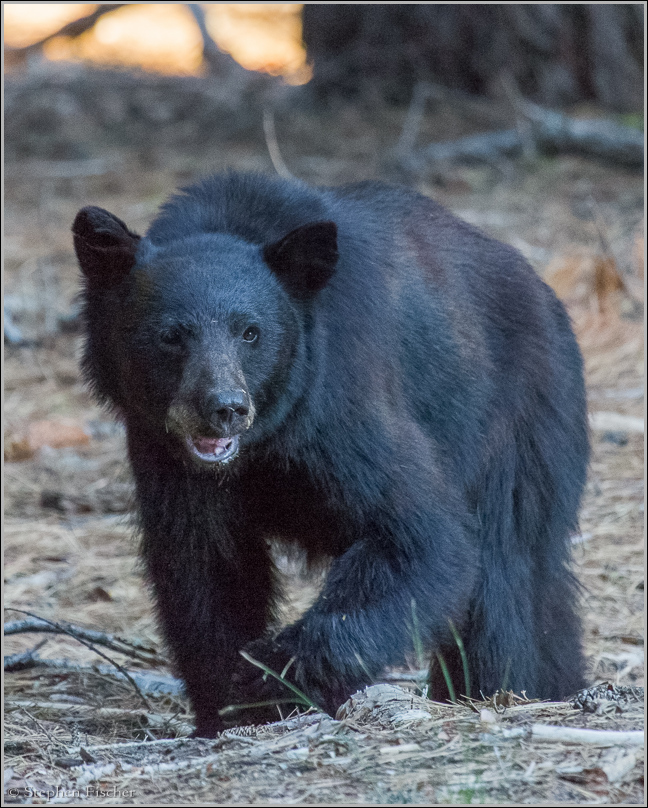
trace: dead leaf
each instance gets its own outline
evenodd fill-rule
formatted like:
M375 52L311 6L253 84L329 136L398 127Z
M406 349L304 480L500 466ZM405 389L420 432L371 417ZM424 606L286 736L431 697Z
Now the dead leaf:
M55 449L89 445L91 436L84 422L77 419L65 418L36 421L30 423L24 432L13 435L5 435L5 441L4 460L10 462L18 462L31 459L37 451L46 446Z
M59 448L88 445L90 441L90 435L83 422L74 419L62 418L55 420L46 420L34 422L29 425L27 433L27 440L32 451L36 451L44 446L48 446L52 448Z
M4 458L5 462L21 462L29 459L33 456L34 452L31 447L27 438L16 438L12 439L9 437L5 439Z
M107 590L100 586L96 586L89 592L87 596L87 600L91 602L111 602L113 599L111 595Z
M569 304L584 304L595 305L600 313L606 313L617 310L620 304L620 296L625 290L625 284L613 257L583 249L559 256L550 263L545 272L544 278L562 300Z

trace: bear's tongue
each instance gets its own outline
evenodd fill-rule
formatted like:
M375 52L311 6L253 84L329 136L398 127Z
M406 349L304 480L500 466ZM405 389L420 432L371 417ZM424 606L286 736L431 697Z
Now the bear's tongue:
M216 461L230 456L236 451L238 444L238 436L222 438L213 438L201 436L189 439L190 448L203 459L208 459Z

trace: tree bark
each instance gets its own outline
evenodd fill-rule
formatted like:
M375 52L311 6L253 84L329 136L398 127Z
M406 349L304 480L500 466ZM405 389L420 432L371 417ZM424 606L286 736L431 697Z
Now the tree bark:
M474 94L497 94L499 78L504 69L512 75L524 96L544 105L558 107L579 101L594 101L615 111L628 112L643 109L643 8L638 4L304 4L303 34L309 57L314 64L314 88L322 95L336 94L353 95L378 91L389 100L407 102L416 83L431 80L450 88Z

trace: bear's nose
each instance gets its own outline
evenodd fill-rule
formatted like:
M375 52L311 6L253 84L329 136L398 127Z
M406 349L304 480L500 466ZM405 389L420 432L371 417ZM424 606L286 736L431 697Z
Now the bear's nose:
M246 421L250 412L250 404L249 397L244 390L233 390L220 392L210 397L209 405L210 421L214 427L219 427L228 432L235 432L242 427L247 426Z

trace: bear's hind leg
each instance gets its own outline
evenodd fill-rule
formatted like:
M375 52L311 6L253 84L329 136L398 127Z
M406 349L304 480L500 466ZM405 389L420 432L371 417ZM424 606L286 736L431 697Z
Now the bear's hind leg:
M586 446L581 452L578 441L561 432L565 427L554 415L543 422L536 416L533 427L521 428L507 450L501 452L486 471L476 499L481 530L481 580L472 608L470 633L467 640L472 670L485 697L502 687L519 693L524 690L530 698L564 698L583 684L583 664L580 622L576 608L577 585L570 569L570 533L575 529L580 495L584 483L587 458Z

